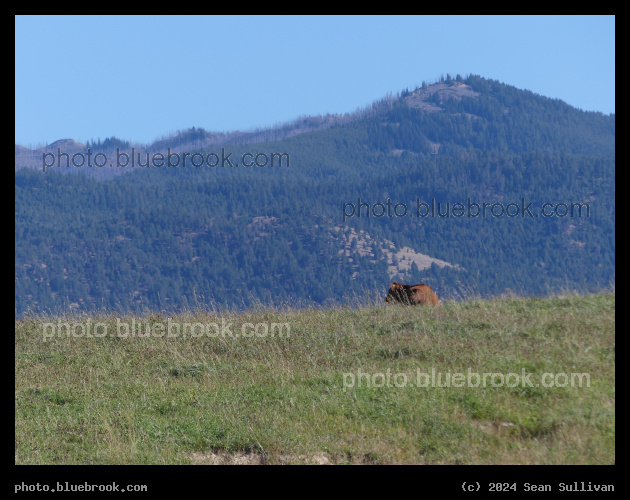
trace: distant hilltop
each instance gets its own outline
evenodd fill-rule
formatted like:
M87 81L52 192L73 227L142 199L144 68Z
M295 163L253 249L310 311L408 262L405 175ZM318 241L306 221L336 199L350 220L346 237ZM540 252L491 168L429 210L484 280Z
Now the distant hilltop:
M295 136L346 124L366 118L383 116L401 102L411 109L422 111L429 114L444 113L454 117L464 115L470 119L477 119L476 111L458 112L459 103L464 98L482 98L492 100L499 114L508 115L510 111L509 102L516 95L534 94L530 92L472 75L465 80L458 75L454 80L448 75L432 85L425 82L414 90L407 89L396 94L389 94L385 97L351 113L341 114L327 114L323 116L303 116L287 123L247 131L209 132L202 128L194 127L163 136L150 144L133 143L113 137L83 144L71 139L61 139L44 146L33 148L15 144L15 171L24 168L42 169L42 156L46 153L64 153L68 154L83 153L90 149L92 154L116 151L130 153L133 147L136 154L167 153L168 149L174 153L199 151L218 146L254 144L284 140ZM68 169L67 173L80 171L102 179L125 173L129 169ZM581 112L557 99L536 96L564 107L563 115L570 109L576 112ZM441 143L433 141L428 146L433 154L439 154ZM404 150L394 146L391 153L398 155Z
M136 153L165 153L169 150L176 153L186 151L202 150L216 145L245 144L253 144L274 141L278 141L299 135L340 125L368 116L377 115L391 108L392 104L402 99L410 107L432 112L444 110L435 102L443 102L452 98L459 99L463 96L475 97L480 94L474 91L466 84L456 81L435 83L431 85L425 84L412 92L406 92L388 96L352 113L340 114L327 114L323 116L304 116L290 122L267 128L256 129L250 131L212 132L196 127L178 131L170 135L162 137L150 144L132 143L112 137L96 144L83 144L72 139L61 139L45 146L31 149L15 144L15 171L24 168L42 169L42 155L47 152L56 154L60 151L67 154L84 153L89 147L92 153L115 151L117 147L122 151L129 152L133 146ZM101 171L107 176L121 174L127 171L122 169Z
M271 141L278 141L313 131L326 129L332 126L349 122L355 117L351 115L329 114L324 116L306 117L300 118L292 122L272 128L244 132L240 131L224 133L209 132L201 128L193 127L159 139L148 145L139 143L134 144L114 138L108 138L103 143L91 144L83 144L71 139L61 139L45 146L31 149L15 144L15 171L24 168L42 169L42 155L48 153L57 154L61 152L71 156L76 153L85 153L89 148L92 154L99 152L107 153L118 150L129 153L133 147L136 153L165 153L169 150L174 153L189 152L200 150L218 145L222 146L234 144L253 144ZM124 169L102 170L107 176L125 173Z

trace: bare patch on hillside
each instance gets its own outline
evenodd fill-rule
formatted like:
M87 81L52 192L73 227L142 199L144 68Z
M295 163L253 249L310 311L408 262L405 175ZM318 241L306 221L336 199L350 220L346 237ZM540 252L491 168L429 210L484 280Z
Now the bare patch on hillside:
M449 266L457 269L461 269L459 265L455 265L448 262L419 253L409 247L404 247L398 250L392 241L384 239L382 243L376 241L364 230L357 231L353 228L342 228L337 226L332 229L343 239L345 244L343 249L339 251L340 255L344 253L348 258L349 262L353 263L352 253L353 249L362 257L366 256L375 257L375 252L378 247L387 261L390 279L397 275L401 275L405 276L410 275L412 266L414 262L420 271L430 268L433 263L441 267ZM353 277L358 274L358 270L354 272Z
M462 96L473 97L477 97L481 93L473 91L471 87L463 83L455 82L451 85L446 83L437 83L424 88L420 88L412 92L407 96L404 99L408 106L414 108L422 109L429 112L435 112L444 110L435 102L442 103L449 99L461 100Z

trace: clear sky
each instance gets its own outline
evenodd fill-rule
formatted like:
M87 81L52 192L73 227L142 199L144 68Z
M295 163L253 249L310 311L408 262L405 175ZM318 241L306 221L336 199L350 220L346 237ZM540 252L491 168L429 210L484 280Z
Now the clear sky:
M614 16L19 16L15 17L15 139L18 144L29 146L71 137L79 142L112 136L144 144L181 129L197 126L210 131L230 131L272 126L301 116L351 112L391 93L437 80L441 75L476 74L563 101L582 110L615 113L615 20Z

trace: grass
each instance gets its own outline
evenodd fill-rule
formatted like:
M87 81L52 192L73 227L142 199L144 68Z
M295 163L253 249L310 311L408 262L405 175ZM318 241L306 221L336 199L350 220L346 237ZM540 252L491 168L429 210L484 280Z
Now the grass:
M582 296L570 294L546 298L503 298L444 303L440 308L373 305L356 309L298 310L276 308L221 315L215 311L192 311L169 319L160 314L120 317L109 315L52 317L34 316L15 321L15 463L20 464L201 464L206 463L463 464L614 464L615 418L615 293ZM455 387L456 373L530 374L532 386L486 382L485 387ZM591 387L542 387L543 374L588 373ZM211 325L208 335L155 336L170 323ZM454 377L449 387L417 386L433 373ZM253 330L253 325L289 324L290 330L241 335L243 324L247 333ZM90 327L102 336L77 336Z

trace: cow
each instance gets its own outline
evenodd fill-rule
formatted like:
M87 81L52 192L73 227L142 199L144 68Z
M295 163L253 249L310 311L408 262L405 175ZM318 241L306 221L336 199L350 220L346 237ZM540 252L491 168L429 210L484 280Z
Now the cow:
M419 304L424 305L431 304L436 306L440 305L439 299L429 285L424 284L406 285L393 282L390 286L389 292L385 300L386 303L399 302L408 305L415 305Z

